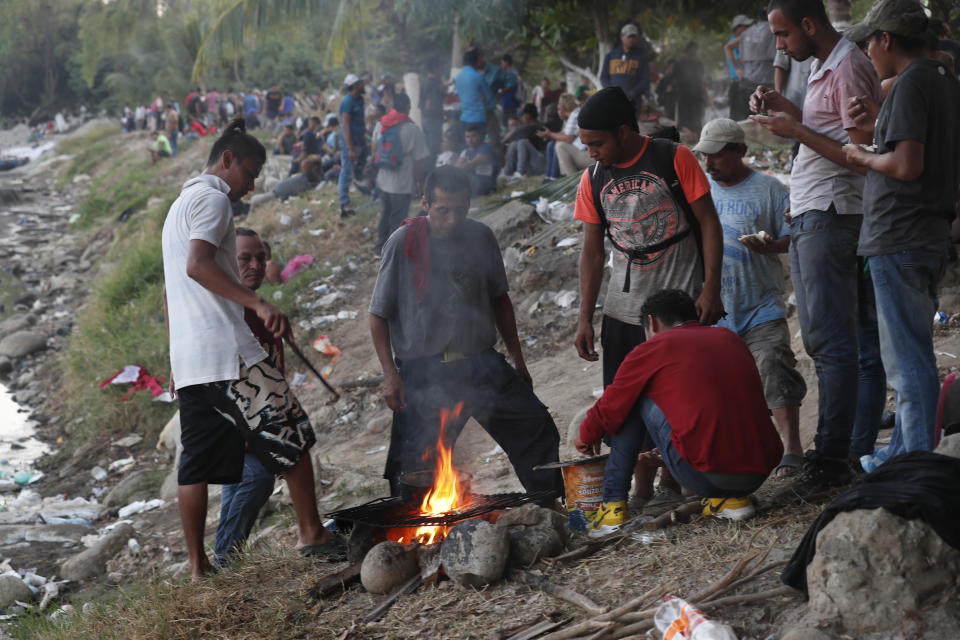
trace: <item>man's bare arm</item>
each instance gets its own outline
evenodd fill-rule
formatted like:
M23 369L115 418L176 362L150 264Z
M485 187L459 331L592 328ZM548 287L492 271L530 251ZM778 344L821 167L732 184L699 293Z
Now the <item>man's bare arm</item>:
M723 254L723 236L722 227L711 196L707 194L689 204L701 228L702 256L704 267L704 282L703 289L696 302L699 321L704 324L714 324L724 316L725 312L720 295L720 283Z
M518 335L514 308L508 294L504 293L493 300L495 320L498 330L503 339L504 344L514 363L515 368L531 387L533 386L532 379L527 369L523 355Z
M924 144L920 142L911 140L903 140L896 143L893 151L881 154L876 154L867 152L855 145L844 145L843 150L847 161L889 177L906 182L917 180L923 173L925 167L924 158Z
M594 346L593 315L602 282L604 255L603 225L583 222L583 246L579 262L579 274L580 304L577 333L575 339L575 346L580 357L589 361L596 361L599 357Z
M395 411L403 411L405 407L405 395L404 388L394 361L390 339L390 332L388 323L386 319L371 313L369 317L371 336L377 356L384 374L384 397L389 407Z

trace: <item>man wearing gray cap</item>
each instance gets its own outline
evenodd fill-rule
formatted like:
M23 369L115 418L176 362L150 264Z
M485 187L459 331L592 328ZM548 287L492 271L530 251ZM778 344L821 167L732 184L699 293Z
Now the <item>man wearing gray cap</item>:
M729 62L733 64L737 75L737 90L735 100L731 100L730 113L731 119L742 120L748 116L747 103L750 95L758 85L774 85L774 69L773 65L776 53L776 40L770 29L765 12L761 11L758 15L759 19L744 30L741 34L725 44L724 50ZM739 49L740 55L739 59L732 58L733 49Z
M639 112L646 99L650 83L650 62L645 49L641 31L636 24L629 23L620 28L620 44L605 56L601 70L600 78L603 88L617 86L621 88Z
M867 470L893 455L918 450L931 450L935 442L939 381L933 345L931 317L936 310L938 285L944 274L950 245L950 225L956 215L956 199L960 169L960 117L956 111L960 100L960 84L940 62L927 58L925 37L930 23L921 5L913 0L881 0L872 7L864 21L850 28L845 37L856 43L867 42L868 56L881 79L897 77L875 120L867 115L858 97L850 101L850 112L859 128L873 129L874 152L853 144L844 145L843 152L848 163L868 169L863 198L864 213L857 254L867 257L877 304L881 356L888 381L896 392L896 425L888 448L860 458Z
M364 82L357 74L350 73L345 77L344 86L346 93L339 106L339 112L343 145L341 152L341 170L338 182L338 192L341 218L352 216L355 212L350 206L349 188L352 182L355 172L360 173L367 154L366 130L364 118L364 103L363 98Z
M744 130L732 119L720 118L707 123L694 150L704 157L713 200L722 226L724 247L720 295L727 315L716 324L740 335L750 349L762 379L765 398L783 442L785 454L774 472L779 476L787 475L800 468L803 452L799 437L799 406L807 390L804 380L795 367L796 361L791 348L784 301L784 276L779 254L787 253L790 242L790 229L783 216L789 207L789 195L785 187L774 177L752 169L743 162L746 148Z

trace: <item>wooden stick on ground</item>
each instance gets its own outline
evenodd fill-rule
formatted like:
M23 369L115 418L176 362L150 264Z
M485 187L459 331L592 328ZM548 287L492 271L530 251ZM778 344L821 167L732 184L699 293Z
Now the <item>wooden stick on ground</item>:
M315 584L309 591L309 595L315 598L320 599L327 597L332 594L345 590L349 586L359 581L361 564L357 563L330 575L325 577Z
M531 640L542 634L553 630L568 623L572 619L568 617L557 621L545 620L530 626L516 633L505 638L505 640Z
M593 615L599 615L604 613L608 610L595 603L587 597L568 587L561 586L551 582L544 576L528 571L517 569L512 569L507 576L509 580L519 581L529 586L537 588L550 595L581 608Z
M607 628L606 623L617 619L653 598L661 597L667 590L664 583L662 583L642 595L637 597L610 611L594 618L583 621L567 629L560 630L543 638L542 640L566 640L594 632L599 628Z
M404 584L397 587L392 591L375 607L364 617L364 622L371 622L379 620L396 601L400 596L411 593L417 589L421 583L421 576L417 574Z

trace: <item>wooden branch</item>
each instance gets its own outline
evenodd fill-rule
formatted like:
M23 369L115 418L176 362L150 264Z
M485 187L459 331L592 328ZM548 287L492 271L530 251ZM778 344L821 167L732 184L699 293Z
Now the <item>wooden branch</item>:
M666 528L674 524L683 523L688 522L690 517L700 512L702 507L699 501L692 501L684 504L655 518L654 520L644 523L641 528L646 531L651 531Z
M343 382L339 385L341 389L368 388L371 387L376 387L383 383L384 379L383 375L378 375L368 378L350 380Z
M508 580L514 580L536 588L567 603L575 605L596 616L605 613L607 609L595 603L587 597L572 589L549 581L545 576L528 571L513 568L508 574Z
M748 603L759 601L783 595L798 595L799 592L791 587L785 585L764 591L747 594L728 596L711 600L698 605L697 608L704 609L715 609L723 607Z
M321 599L344 590L349 586L360 581L361 563L356 563L345 568L320 580L308 591L309 595L317 599Z
M414 592L421 585L421 578L418 573L405 583L397 587L392 591L375 607L364 617L364 622L373 622L379 620L396 601L400 596Z
M647 592L602 615L579 623L568 629L562 630L547 636L541 640L567 640L593 632L599 628L607 628L606 623L617 619L653 598L657 598L666 593L665 583L661 583Z
M557 621L545 620L532 625L527 625L527 627L509 636L506 636L504 640L531 640L544 633L549 632L568 623L572 618L567 617Z
M578 66L571 61L546 40L542 35L538 34L538 37L544 45L561 63L565 67L571 71L578 73L589 79L594 84L597 89L601 88L601 84L597 75L591 69Z

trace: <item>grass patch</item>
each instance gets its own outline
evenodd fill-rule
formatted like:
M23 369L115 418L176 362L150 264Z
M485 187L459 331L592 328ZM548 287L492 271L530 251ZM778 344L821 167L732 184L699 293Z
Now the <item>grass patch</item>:
M104 141L120 133L120 129L113 125L104 124L96 127L82 136L71 137L64 139L58 143L57 150L59 153L71 155L84 152L93 144Z
M163 288L162 256L159 239L166 208L162 206L133 219L121 228L128 233L104 257L106 264L92 287L87 304L80 310L67 348L62 357L64 382L62 399L67 415L82 417L83 421L75 427L77 433L86 437L72 440L86 441L87 437L102 437L137 432L148 438L155 437L175 409L168 404L153 402L150 393L137 392L125 402L116 402L125 389L109 387L101 392L98 383L130 364L143 365L153 376L166 376L169 369L166 332L163 320L162 294Z

